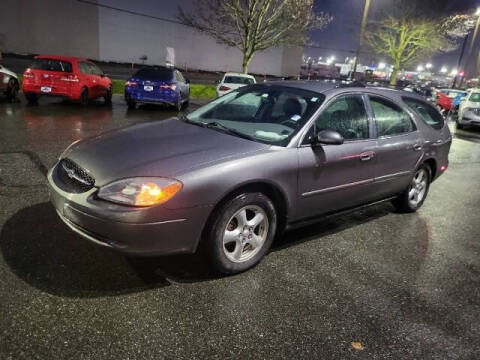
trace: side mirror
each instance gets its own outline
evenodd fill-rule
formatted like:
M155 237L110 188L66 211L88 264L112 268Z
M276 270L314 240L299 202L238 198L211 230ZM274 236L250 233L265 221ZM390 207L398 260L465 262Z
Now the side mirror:
M320 132L319 132L314 140L314 144L335 145L341 145L344 143L344 139L342 135L341 136L338 132L331 130L324 130Z
M99 76L101 76L103 78L109 76L107 74L103 73Z
M190 79L185 79L185 83L187 84L190 84Z

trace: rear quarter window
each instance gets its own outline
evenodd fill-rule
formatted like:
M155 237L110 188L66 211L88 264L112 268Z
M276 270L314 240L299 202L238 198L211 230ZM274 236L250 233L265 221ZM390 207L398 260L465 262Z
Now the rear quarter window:
M69 62L53 59L35 59L33 63L30 67L32 69L51 71L72 73L72 64Z
M428 104L424 102L411 98L403 98L403 100L409 107L413 111L430 126L436 129L442 129L444 125L444 120L442 116L435 108Z

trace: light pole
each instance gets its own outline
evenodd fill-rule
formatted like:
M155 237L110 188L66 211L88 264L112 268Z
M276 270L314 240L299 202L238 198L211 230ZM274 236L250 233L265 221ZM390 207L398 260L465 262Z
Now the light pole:
M368 18L368 14L371 0L365 0L365 5L363 13L362 21L361 26L359 41L357 49L354 63L353 68L351 75L351 80L354 80L355 74L357 69L359 54L360 56L360 49L362 44L362 40L363 40L366 23Z

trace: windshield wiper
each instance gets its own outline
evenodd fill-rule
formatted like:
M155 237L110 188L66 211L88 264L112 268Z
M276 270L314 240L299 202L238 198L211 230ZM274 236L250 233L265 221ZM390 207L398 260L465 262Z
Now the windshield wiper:
M212 129L217 129L229 134L235 136L254 141L257 141L254 137L247 135L241 132L231 128L225 126L217 122L211 122L209 123L202 123L204 127Z

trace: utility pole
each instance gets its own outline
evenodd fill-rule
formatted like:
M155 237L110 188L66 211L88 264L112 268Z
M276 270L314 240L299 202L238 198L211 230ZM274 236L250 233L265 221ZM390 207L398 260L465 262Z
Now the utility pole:
M363 13L362 21L361 25L359 41L355 57L353 69L351 75L351 80L354 80L355 75L357 68L358 63L358 59L360 54L361 47L364 36L365 29L368 17L369 8L370 6L371 0L365 0L365 5Z

